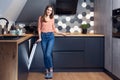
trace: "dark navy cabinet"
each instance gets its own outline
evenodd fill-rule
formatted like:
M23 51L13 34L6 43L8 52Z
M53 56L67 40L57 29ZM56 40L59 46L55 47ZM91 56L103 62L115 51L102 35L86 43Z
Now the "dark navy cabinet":
M53 51L53 56L54 68L75 68L84 67L85 57L85 40L84 38L76 37L56 37L55 39L55 43Z
M65 36L67 37L60 36L56 36L55 38L55 42L53 52L53 58L54 68L55 70L59 70L60 71L62 69L89 69L89 68L91 69L96 68L103 69L104 65L104 37L102 36L94 36L96 37L92 36L91 37L87 36ZM39 71L43 69L44 67L43 60L44 62L43 57L43 55L40 43L37 46L37 47L33 61L31 67L31 71L35 71L35 70ZM35 39L37 39L36 36Z
M71 68L103 68L104 64L104 38L102 37L56 37L55 42L55 44L53 52L53 56L54 66L56 69L59 68L68 68L66 69Z
M28 74L28 60L29 46L28 48L29 44L28 40L27 40L23 42L18 45L18 80L27 80Z
M85 46L86 46L85 49L85 67L101 68L103 68L104 64L104 38L100 37L89 37L85 38L86 43Z
M85 39L84 38L76 37L57 37L55 38L55 42L54 49L52 50L57 51L84 51L85 49Z
M63 68L68 68L66 69L71 68L77 68L84 67L85 57L85 56L84 52L79 52L75 51L77 52L67 51L68 52L62 51L64 52L54 52L53 55L54 68L56 69Z

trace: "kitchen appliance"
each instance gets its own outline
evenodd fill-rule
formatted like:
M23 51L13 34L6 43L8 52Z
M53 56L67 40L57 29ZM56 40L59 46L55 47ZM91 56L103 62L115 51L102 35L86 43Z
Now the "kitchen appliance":
M32 50L29 58L28 69L30 69L30 68L33 58L35 54L36 46L37 48L37 43L35 43L32 48Z
M116 9L115 8L112 12L112 24L113 28L112 31L113 37L120 38L120 8Z
M78 0L73 0L75 1L71 0L56 0L55 9L55 14L61 14L59 15L64 14L71 15L72 14L76 14L76 12Z
M0 25L0 34L2 34L2 25Z
M6 22L5 26L1 28L3 29L1 30L2 32L1 31L2 34L7 33L8 33L8 27L9 21L5 18L0 18L0 20L5 20Z

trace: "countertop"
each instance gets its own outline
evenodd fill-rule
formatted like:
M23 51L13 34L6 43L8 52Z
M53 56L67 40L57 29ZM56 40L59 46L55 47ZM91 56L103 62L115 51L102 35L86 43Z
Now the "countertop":
M67 33L65 34L67 35L63 37L68 37L66 36L70 37L77 37L75 36L80 37L78 36L83 37L81 36L86 37L104 37L104 35L102 34L88 34L74 33ZM38 36L39 35L27 34L23 34L25 35L19 35L24 37L19 38L21 39L15 40L0 40L0 42L16 42L18 44L34 36ZM16 35L6 34L4 35L0 35L1 36L18 36ZM55 37L62 37L64 35L61 35L55 34Z
M100 37L99 36L103 37L105 35L101 34L87 34L75 33L66 33L66 36L72 36L70 37L75 36L79 36L77 37L82 36L80 37L84 36L82 37L86 36L90 36L93 37L91 36L95 37L94 36L98 37L96 36ZM62 35L54 34L56 35L54 36L64 36Z
M0 40L0 42L16 42L18 44L32 37L34 35L32 34L23 34L25 35L21 35L19 36L24 36L16 40ZM6 34L4 35L0 35L1 36L18 36L16 35Z

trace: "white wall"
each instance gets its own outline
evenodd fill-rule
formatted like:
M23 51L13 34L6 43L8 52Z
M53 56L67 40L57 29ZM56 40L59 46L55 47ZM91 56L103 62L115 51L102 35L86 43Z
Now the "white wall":
M105 58L105 66L104 64L105 69L106 69L111 72L112 72L112 0L95 0L95 21L94 19L95 23L95 29L97 33L101 33L105 35L105 56L104 54Z
M0 14L4 17L5 17L11 21L15 21L19 15L25 4L27 0L0 0Z
M113 0L113 9L115 9L120 8L120 0Z
M120 47L119 49L120 45L120 38L114 38L113 36L112 40L113 38L113 47L112 45L113 49L113 74L119 78L120 78L120 63L119 65L120 61ZM120 0L113 0L113 4L112 8L115 9L120 8Z
M11 3L11 0L0 0L0 14L2 15L4 13Z
M10 23L9 26L10 27L13 22L15 22L20 13L24 6L27 1L28 0L0 0L0 17L3 17L8 19ZM4 23L3 22L3 24L4 24Z

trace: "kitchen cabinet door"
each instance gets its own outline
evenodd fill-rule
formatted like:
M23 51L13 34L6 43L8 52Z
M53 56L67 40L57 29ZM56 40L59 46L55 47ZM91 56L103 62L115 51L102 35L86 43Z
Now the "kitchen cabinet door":
M84 67L84 56L85 58L84 52L54 52L53 55L54 68L68 68L66 69L72 68L70 69L74 68L73 69L77 68Z
M55 43L53 51L83 51L85 48L85 42L84 38L76 37L56 37L55 39Z
M23 42L18 45L18 80L26 80L28 76L28 54L29 50L28 45L28 40L27 40Z
M119 78L120 78L120 39L114 38L113 39L113 62L112 66L113 68L112 73Z
M86 41L85 48L85 63L86 67L97 67L95 68L99 67L103 68L104 66L104 38L102 37L88 37L84 40L86 40L85 43Z

